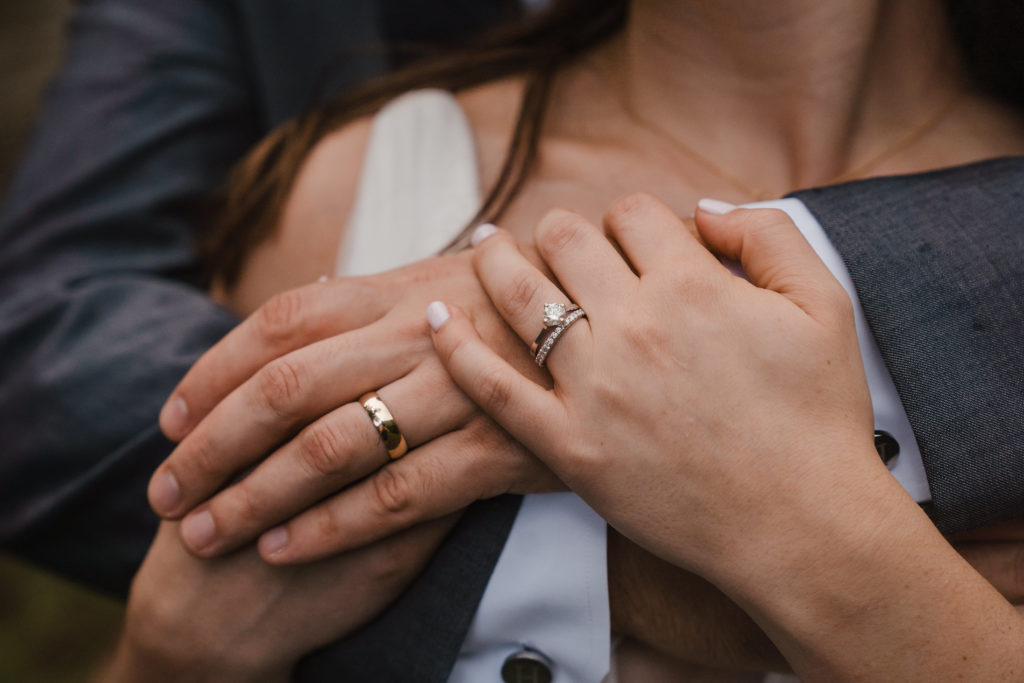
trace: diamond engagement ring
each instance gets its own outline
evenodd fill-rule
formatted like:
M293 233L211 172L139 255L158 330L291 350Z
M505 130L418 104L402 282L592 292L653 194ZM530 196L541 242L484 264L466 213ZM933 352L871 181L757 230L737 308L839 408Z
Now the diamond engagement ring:
M578 320L586 316L585 310L574 304L549 303L544 305L544 311L543 320L545 327L538 336L530 348L536 364L540 367L544 367L547 357L557 341L568 328Z
M574 304L546 303L544 306L543 320L545 327L551 327L565 324L567 315L573 311L580 310L579 306Z

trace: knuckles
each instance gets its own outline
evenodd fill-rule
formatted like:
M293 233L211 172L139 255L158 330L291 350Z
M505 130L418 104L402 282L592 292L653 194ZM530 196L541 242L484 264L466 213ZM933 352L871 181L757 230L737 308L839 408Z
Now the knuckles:
M221 475L223 456L211 441L206 432L198 430L189 436L187 456L187 460L181 463L185 467L176 469L175 474L180 481L189 474L200 477L217 476ZM185 482L181 481L183 488L185 487ZM183 468L185 472L180 471Z
M378 507L388 516L394 516L404 514L412 507L414 500L412 477L404 468L384 466L371 478L373 495Z
M286 356L273 361L257 374L257 392L260 399L267 408L280 418L291 418L304 389L303 372L295 361Z
M300 462L313 479L336 474L348 455L355 451L350 436L343 430L339 430L325 418L314 423L301 432L297 440Z
M524 269L515 274L508 286L502 304L502 309L511 317L515 319L526 316L535 309L535 302L539 296L540 283L537 278L536 274Z
M642 192L633 192L617 198L606 211L604 218L606 222L615 224L619 226L632 223L632 218L639 213L645 213L652 210L661 208L662 204L658 199L648 193Z
M741 210L728 213L723 217L727 220L741 222L747 226L749 236L758 237L769 231L775 231L781 228L795 228L792 221L783 210L770 209Z
M478 403L488 412L492 414L500 414L507 408L512 396L512 386L509 378L501 366L493 365L480 371L476 379L476 398Z
M550 256L571 246L580 239L585 231L591 228L585 219L576 213L563 209L553 209L548 212L537 225L535 232L536 245L543 256Z
M267 344L274 348L286 347L301 329L306 307L304 290L289 290L276 294L260 307L254 315L259 335Z

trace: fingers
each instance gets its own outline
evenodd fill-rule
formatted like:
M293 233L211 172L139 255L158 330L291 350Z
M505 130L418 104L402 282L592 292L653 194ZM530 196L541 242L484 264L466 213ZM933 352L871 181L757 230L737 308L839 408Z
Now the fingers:
M684 263L701 263L709 267L715 265L714 260L703 246L697 241L690 228L665 204L653 196L643 193L634 193L618 199L605 214L604 223L607 230L623 250L630 262L642 277L648 271L659 269L677 269Z
M629 266L600 229L576 213L560 209L555 209L547 213L537 225L534 236L539 254L572 299L586 309L599 307L621 295L623 290L635 286L636 278ZM481 257L488 261L493 256L485 252L477 257L478 270ZM478 251L485 245L477 244Z
M442 436L412 451L405 457L389 464L364 480L263 535L259 543L260 554L273 564L291 564L305 562L363 546L413 525L461 510L476 500L521 490L521 483L532 491L553 490L560 485L553 475L491 421L481 418L467 427Z
M548 303L568 303L568 297L552 282L523 256L513 238L506 231L499 230L479 242L480 231L474 234L475 247L474 264L483 287L504 320L527 345L532 344L544 329L544 305ZM560 349L560 347L575 347L583 338L581 332L586 326L586 318L576 322L562 337L558 344L552 351L552 356L558 355L560 364L571 363L579 347ZM615 253L615 258L621 263L621 258ZM549 358L549 367L554 368Z
M292 517L325 497L366 476L389 461L385 446L364 407L356 401L334 410L307 427L244 477L187 515L181 525L182 539L192 552L202 556L214 556L238 547L272 526ZM475 408L453 383L435 358L434 363L419 367L409 375L379 390L378 395L388 407L411 448L455 429L467 421ZM388 533L410 525L412 521L402 525L391 525ZM442 510L447 514L458 508Z
M429 342L418 325L383 322L313 344L271 362L229 395L188 435L154 474L149 487L149 500L155 511L166 518L177 518L206 499L237 473L262 458L295 434L302 425L309 424L335 407L352 401L367 391L374 390L406 375L429 352Z
M972 543L957 545L957 551L1009 601L1015 603L1024 602L1024 542L1002 542Z
M435 327L434 344L440 358L456 384L486 413L529 450L540 455L538 448L558 442L557 436L566 419L564 407L557 397L522 375L483 342L464 313L455 307L446 307L438 301L431 304L431 325Z
M180 441L229 393L271 361L315 341L368 325L388 311L389 305L365 279L346 278L316 283L276 295L241 323L198 360L175 389L160 413L160 426L166 436L173 441Z
M815 319L827 318L838 311L844 313L850 306L847 294L785 212L773 209L740 209L716 200L701 200L695 216L698 229L711 250L724 257L739 261L754 285L783 294Z

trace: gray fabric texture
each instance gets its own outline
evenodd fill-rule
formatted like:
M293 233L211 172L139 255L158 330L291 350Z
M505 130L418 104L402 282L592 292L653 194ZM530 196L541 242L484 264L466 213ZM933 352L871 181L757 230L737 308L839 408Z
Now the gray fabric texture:
M881 178L795 193L817 217L848 266L867 319L919 442L933 500L928 510L940 530L953 532L1024 517L1024 158L1009 158L915 176Z

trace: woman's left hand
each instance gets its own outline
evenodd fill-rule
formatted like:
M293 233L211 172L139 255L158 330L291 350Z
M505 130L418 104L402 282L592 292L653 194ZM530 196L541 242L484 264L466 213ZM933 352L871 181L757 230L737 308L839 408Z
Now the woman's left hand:
M675 564L714 574L710 561L731 557L730 547L755 547L766 539L785 544L778 531L788 515L794 535L809 531L798 518L814 519L849 482L889 476L874 450L872 413L848 296L785 214L768 210L696 215L701 236L719 255L741 261L751 281L733 275L664 204L643 194L620 200L605 217L606 227L626 255L624 259L599 228L570 212L554 211L538 225L535 243L567 294L588 313L561 336L547 361L556 386L549 392L512 369L480 341L468 319L456 310L434 337L441 356L461 388L623 533ZM541 330L544 303L566 301L566 295L523 257L509 235L500 231L477 245L475 263L481 282L506 320L526 343Z
M360 549L301 566L283 567L266 564L253 545L217 559L198 559L181 544L176 523L163 521L147 556L133 582L127 608L124 631L112 662L97 680L112 683L123 681L215 681L223 683L291 681L291 669L303 655L345 636L377 615L417 576L455 521L449 517L424 524Z
M706 249L661 202L638 194L617 203L604 220L625 259L599 229L573 213L554 211L539 224L535 242L566 294L523 258L508 234L475 234L477 273L500 313L525 342L535 339L544 303L575 300L588 314L563 332L547 361L555 386L549 391L515 371L481 341L466 315L433 303L428 311L440 356L460 387L627 537L670 562L695 571L720 587L763 628L802 680L1017 680L1024 669L1024 622L1010 604L954 551L883 465L874 448L872 412L848 296L785 214L767 210L718 212L719 204L704 204L695 219ZM740 261L750 282L724 268L712 253Z

